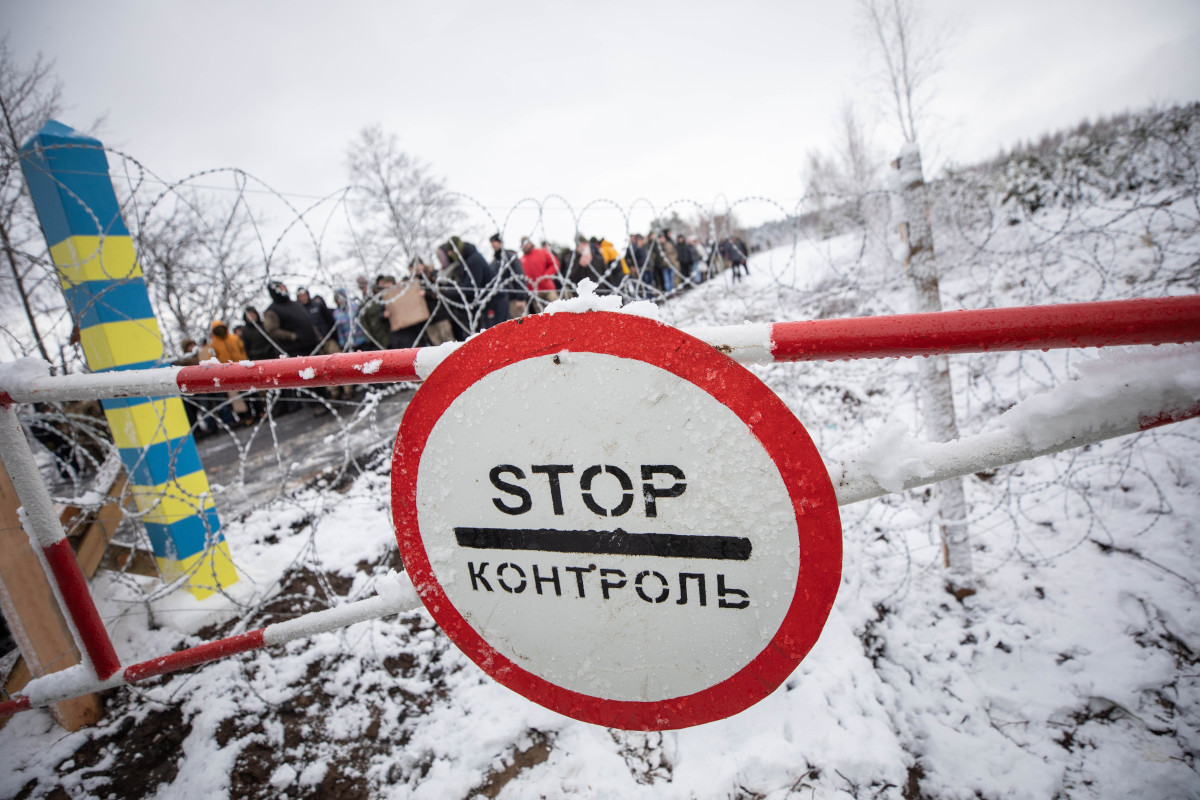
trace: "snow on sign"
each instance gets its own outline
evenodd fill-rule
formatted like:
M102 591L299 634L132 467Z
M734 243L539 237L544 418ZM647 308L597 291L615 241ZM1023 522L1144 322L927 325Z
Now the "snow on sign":
M535 702L579 720L635 731L680 728L725 718L755 704L779 686L816 642L836 595L841 569L841 528L834 492L823 463L803 427L776 396L745 368L700 340L649 319L611 312L542 314L504 323L468 341L441 364L416 393L402 420L392 461L393 512L402 558L429 612L455 643L491 677Z

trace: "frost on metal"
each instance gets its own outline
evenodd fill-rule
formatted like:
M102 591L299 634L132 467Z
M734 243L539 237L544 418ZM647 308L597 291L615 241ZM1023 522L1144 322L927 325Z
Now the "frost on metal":
M0 365L0 391L7 392L17 402L36 402L128 397L177 395L181 393L175 379L180 369L174 366L135 370L92 373L79 373L50 377L47 362L40 362L47 367L46 371L35 374L34 365L26 365L10 373L8 369L23 362L39 362L40 359L20 359Z
M15 410L11 408L2 408L0 412L0 457L21 503L19 510L23 526L40 548L49 547L64 538L63 528L28 444Z
M376 582L377 597L345 604L323 611L307 614L296 619L267 626L264 630L264 642L269 645L281 643L345 627L360 622L410 610L421 605L415 589L405 573L398 573L393 570Z
M398 612L419 607L421 602L407 572L398 572L393 569L376 580L374 587L377 594L389 608L393 608Z
M878 431L859 459L863 467L878 484L889 492L899 492L909 485L931 476L933 471L924 461L924 444L911 437L908 426L902 422L891 420Z
M1124 348L1105 351L1097 358L1081 363L1078 367L1079 379L1064 384L1046 393L1029 398L1000 416L990 427L1020 434L1039 450L1073 445L1075 439L1086 438L1111 430L1143 427L1143 421L1182 413L1200 403L1200 348L1196 345L1171 345L1151 350L1144 348Z
M0 364L0 391L6 392L15 397L31 392L36 379L50 377L50 364L44 360L37 358L20 358L13 361Z
M887 423L864 450L830 471L839 503L843 505L1045 455L1140 431L1158 421L1193 415L1200 406L1200 346L1178 345L1147 352L1146 348L1130 348L1085 362L1078 368L1079 378L1023 400L986 427L982 433L944 443L917 442L908 437L907 427L899 423Z

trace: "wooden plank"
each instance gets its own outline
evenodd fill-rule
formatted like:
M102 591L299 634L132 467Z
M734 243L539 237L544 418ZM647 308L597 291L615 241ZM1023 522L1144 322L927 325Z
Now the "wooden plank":
M151 552L119 544L113 544L108 547L104 553L99 568L117 572L122 572L161 580L161 574L158 569L157 563Z
M52 673L79 664L81 659L41 562L19 520L18 513L20 503L7 472L0 464L0 606L21 652L29 673L36 676ZM99 696L94 694L61 702L51 708L52 715L69 732L94 723L104 714ZM25 683L21 683L9 691L18 691Z
M86 526L75 542L76 557L84 576L91 579L100 565L105 552L123 519L122 494L127 482L123 470L108 492L110 501L90 515Z

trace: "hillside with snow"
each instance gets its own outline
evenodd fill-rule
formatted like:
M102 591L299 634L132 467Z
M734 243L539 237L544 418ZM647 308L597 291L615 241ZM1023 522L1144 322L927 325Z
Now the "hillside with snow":
M357 625L107 694L107 718L95 728L66 735L43 710L19 714L0 729L0 796L11 798L647 798L1116 798L1200 798L1200 422L1194 420L971 476L965 481L977 592L962 599L947 591L932 495L920 488L842 507L844 574L831 616L814 650L777 691L742 714L698 727L658 733L627 732L578 722L529 702L488 677L451 644L424 610ZM939 182L934 193L934 232L945 308L982 308L1200 293L1200 214L1195 113L1181 130L1176 119L1091 159L1081 142L1069 142L1046 171L1033 163ZM201 611L172 595L148 601L137 576L101 572L92 589L124 663L371 595L375 579L399 565L389 506L390 430L373 446L361 474L345 486L316 481L225 523L224 533L244 577L227 612ZM801 233L751 258L748 279L734 283L727 272L659 305L664 321L682 327L902 313L913 305L885 203L873 203L869 223L823 240ZM871 449L883 463L906 458L899 425L923 439L914 361L882 359L751 366L804 424L828 466ZM963 435L978 433L1013 406L1100 365L1143 362L1154 348L997 353L950 358L956 408ZM1102 182L1118 161L1126 180Z

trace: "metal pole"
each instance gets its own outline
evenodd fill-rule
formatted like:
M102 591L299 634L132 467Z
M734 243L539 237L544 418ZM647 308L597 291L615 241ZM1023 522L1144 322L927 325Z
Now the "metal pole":
M1200 341L1200 294L1163 298L837 319L688 328L684 330L743 363L763 363L903 357L1131 345L1154 345ZM183 367L169 367L112 373L39 378L14 386L0 386L0 401L30 402L163 395L196 394L232 389L238 391L423 381L459 344L447 343L440 346Z

